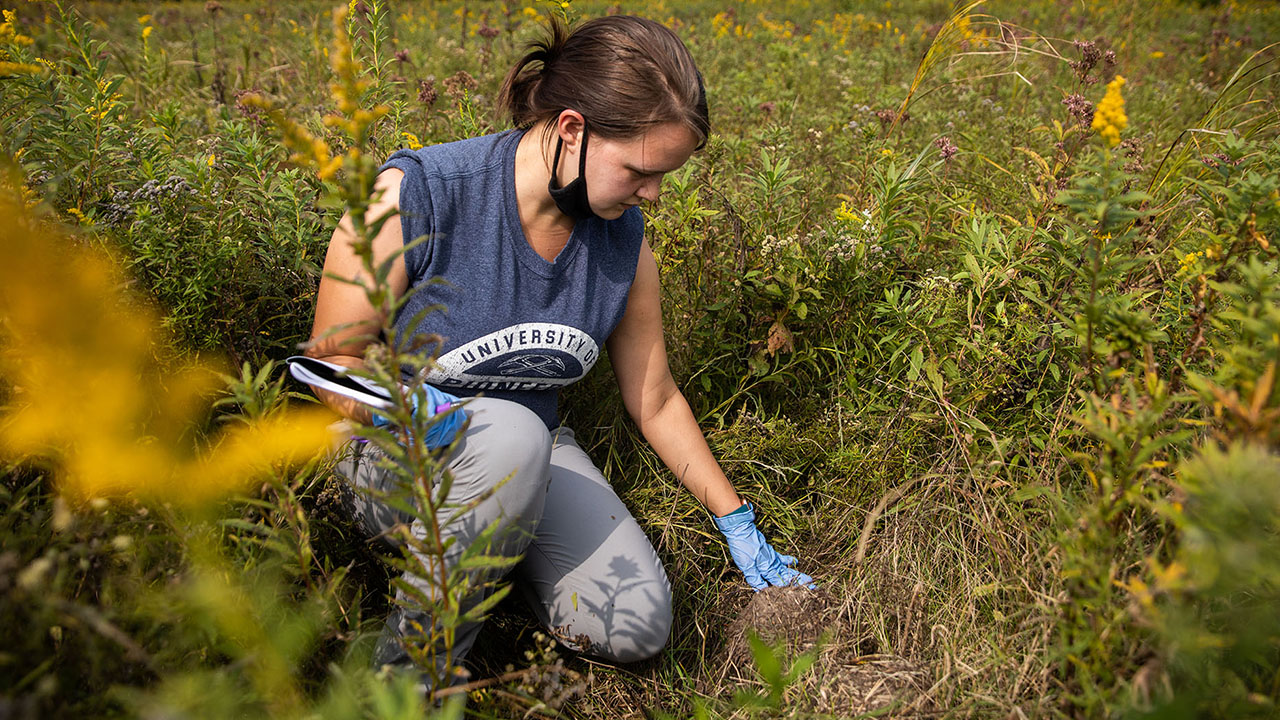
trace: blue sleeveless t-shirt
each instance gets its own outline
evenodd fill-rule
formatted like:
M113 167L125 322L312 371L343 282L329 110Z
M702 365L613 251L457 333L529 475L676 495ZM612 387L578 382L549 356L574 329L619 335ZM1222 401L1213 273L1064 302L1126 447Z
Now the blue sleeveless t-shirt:
M546 261L527 243L518 214L514 176L516 148L524 132L517 130L392 154L383 167L403 170L399 202L405 244L423 236L428 239L408 249L404 257L410 286L427 285L418 290L395 317L398 333L436 333L442 338L437 365L426 380L437 388L461 396L483 395L515 401L533 410L551 428L558 426L557 405L559 389L581 379L596 362L607 339L624 314L643 236L643 218L638 208L630 208L615 220L592 218L578 221L567 243L553 262ZM416 328L406 327L420 311L435 304L445 309L430 312Z

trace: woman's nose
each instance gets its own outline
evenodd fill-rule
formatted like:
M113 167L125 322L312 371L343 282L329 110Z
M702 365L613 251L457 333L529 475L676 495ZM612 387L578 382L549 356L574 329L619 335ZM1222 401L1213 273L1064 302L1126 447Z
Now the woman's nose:
M637 195L643 200L650 202L655 202L658 198L661 192L661 175L645 180L637 191Z

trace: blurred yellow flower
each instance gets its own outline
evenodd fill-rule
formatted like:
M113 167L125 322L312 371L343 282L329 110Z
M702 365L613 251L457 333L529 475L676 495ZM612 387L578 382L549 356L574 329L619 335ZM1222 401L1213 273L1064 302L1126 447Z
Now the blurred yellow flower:
M0 25L0 43L5 43L17 45L32 45L35 41L27 36L17 33L14 24L16 21L16 12L12 10L3 10L3 21Z
M1097 130L1111 148L1120 143L1120 132L1127 127L1127 117L1125 113L1125 104L1121 89L1126 80L1121 76L1117 75L1107 86L1104 97L1097 105L1092 123L1092 129Z
M41 66L28 63L18 63L7 61L0 61L0 77L4 77L18 75L29 75L37 73L41 71Z
M214 369L197 361L164 361L177 355L164 341L155 312L120 291L127 284L112 259L81 244L75 244L29 217L20 203L1 189L0 213L10 228L0 236L0 317L7 339L0 351L0 379L11 392L0 423L0 455L12 462L38 461L53 470L62 493L80 500L125 495L192 506L249 488L257 475L278 463L309 458L329 445L331 414L323 410L278 414L222 435L205 450L195 441L207 421L210 401L220 384Z
M77 219L80 224L88 226L93 224L92 220L83 214L83 213L80 209L72 207L67 209L67 214Z
M1186 583L1187 569L1182 563L1175 561L1166 566L1153 559L1148 560L1156 588L1162 591L1174 591L1182 589Z
M1159 59L1164 57L1165 53L1157 50L1150 53L1150 58L1155 59Z
M716 37L726 37L735 25L728 12L722 11L712 18L712 26Z
M149 14L145 14L138 17L137 20L140 25L146 25L150 23L153 17Z

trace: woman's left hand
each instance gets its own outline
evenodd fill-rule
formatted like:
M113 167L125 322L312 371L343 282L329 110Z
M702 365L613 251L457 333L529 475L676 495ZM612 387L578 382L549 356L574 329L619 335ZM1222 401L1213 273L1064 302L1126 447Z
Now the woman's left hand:
M453 442L466 420L466 413L462 408L458 397L424 384L423 393L427 402L425 408L420 405L420 397L417 393L412 396L413 414L416 416L425 411L427 418L431 418L424 440L427 448L433 450L448 445ZM372 414L372 426L382 428L395 423L389 416L375 410Z
M725 536L729 546L731 556L751 586L758 591L770 586L800 585L812 589L816 588L813 578L792 567L798 562L795 557L779 554L765 539L756 526L753 506L748 503L738 510L714 519L716 525Z

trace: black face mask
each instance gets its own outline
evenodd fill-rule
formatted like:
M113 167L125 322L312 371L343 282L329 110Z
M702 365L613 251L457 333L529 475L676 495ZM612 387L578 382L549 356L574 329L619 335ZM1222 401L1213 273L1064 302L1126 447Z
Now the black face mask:
M561 212L575 221L596 217L589 204L585 174L585 162L587 150L587 131L584 125L578 177L564 186L557 189L557 171L563 145L563 138L558 139L552 170L552 174L548 186L549 193Z

